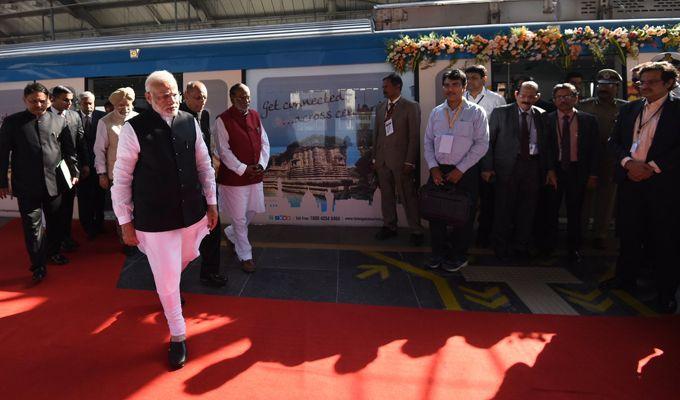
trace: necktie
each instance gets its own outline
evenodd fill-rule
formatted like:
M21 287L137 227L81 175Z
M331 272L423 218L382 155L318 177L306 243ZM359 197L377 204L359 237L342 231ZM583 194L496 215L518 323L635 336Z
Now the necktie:
M88 115L86 115L84 121L84 131L87 133L89 133L91 125L91 117Z
M522 112L522 116L520 130L520 154L522 159L528 159L530 152L530 134L528 126L528 112Z
M566 171L569 166L571 155L570 125L570 119L568 116L564 116L563 119L562 133L561 144L561 165L562 169Z
M387 120L391 118L394 108L394 103L390 102L389 101L385 117L385 120Z

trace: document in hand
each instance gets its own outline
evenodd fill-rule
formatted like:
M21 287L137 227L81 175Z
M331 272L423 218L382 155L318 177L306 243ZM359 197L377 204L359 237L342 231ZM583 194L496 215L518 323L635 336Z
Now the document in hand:
M66 162L62 159L57 166L57 174L61 176L64 180L69 190L73 187L72 178L70 171Z

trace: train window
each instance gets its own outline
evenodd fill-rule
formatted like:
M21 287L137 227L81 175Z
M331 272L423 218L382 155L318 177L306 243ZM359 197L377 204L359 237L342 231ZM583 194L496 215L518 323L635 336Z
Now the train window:
M286 215L304 221L318 213L334 218L328 221L351 225L380 219L374 203L375 183L370 165L375 107L383 100L382 79L392 71L384 64L361 65L303 68L247 70L247 83L251 90L252 107L257 109L269 138L271 149L271 161L265 179L266 204L277 204L277 213L284 209ZM403 75L403 97L412 99L413 73Z

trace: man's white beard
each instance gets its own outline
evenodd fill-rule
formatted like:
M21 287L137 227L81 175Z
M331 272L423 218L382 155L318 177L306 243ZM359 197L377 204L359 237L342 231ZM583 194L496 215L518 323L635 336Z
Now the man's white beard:
M178 108L174 109L174 111L172 112L166 112L162 110L158 109L156 105L152 104L152 108L159 114L163 117L168 118L173 118L177 116L178 112Z

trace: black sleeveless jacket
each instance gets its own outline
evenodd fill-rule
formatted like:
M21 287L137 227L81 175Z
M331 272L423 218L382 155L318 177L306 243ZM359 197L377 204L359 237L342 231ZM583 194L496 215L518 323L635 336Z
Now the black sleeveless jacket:
M199 221L206 213L206 202L198 176L195 154L196 131L194 116L180 110L170 127L157 112L150 110L128 120L136 133L140 148L139 157L134 171L132 185L135 229L147 232L161 232L187 227Z

